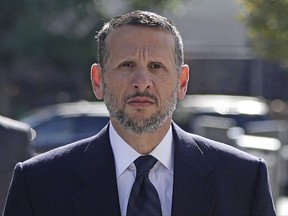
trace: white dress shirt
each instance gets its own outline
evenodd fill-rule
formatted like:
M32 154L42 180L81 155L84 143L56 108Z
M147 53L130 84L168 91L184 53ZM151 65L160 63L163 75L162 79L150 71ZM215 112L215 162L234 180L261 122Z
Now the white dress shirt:
M151 182L155 187L159 195L162 211L163 216L167 216L171 215L173 184L174 158L174 151L172 131L171 126L169 130L163 139L160 143L150 154L158 160L154 167L151 170L149 174L149 178ZM136 168L133 162L141 155L125 142L118 134L110 122L109 132L111 145L113 150L115 161L116 173L118 190L121 213L122 216L125 216L126 214L127 207L130 194L136 175Z

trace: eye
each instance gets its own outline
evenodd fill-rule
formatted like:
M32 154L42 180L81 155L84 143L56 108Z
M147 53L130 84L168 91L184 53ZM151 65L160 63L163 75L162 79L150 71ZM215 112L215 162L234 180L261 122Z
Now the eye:
M131 62L123 62L120 66L120 67L129 68L133 67L135 65Z
M154 62L156 63L151 63L150 66L151 69L156 69L156 70L164 68L164 66L160 63Z

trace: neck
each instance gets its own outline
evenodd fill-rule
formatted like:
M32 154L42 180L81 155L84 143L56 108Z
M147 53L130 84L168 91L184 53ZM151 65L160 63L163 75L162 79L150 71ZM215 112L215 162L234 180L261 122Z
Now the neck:
M167 133L170 127L172 119L170 118L165 121L163 125L157 129L152 133L141 134L141 135L125 130L122 126L118 124L119 123L111 119L111 122L114 128L117 132L122 138L126 142L134 149L139 153L145 155L145 154L149 154L162 140Z

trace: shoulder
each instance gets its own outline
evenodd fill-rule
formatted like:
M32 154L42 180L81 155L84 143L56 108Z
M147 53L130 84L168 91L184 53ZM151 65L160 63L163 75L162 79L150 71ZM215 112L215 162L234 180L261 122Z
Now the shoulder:
M265 160L253 155L247 152L243 149L241 149L222 143L204 138L196 135L191 135L207 159L212 165L216 169L221 170L221 173L225 171L229 171L231 175L233 173L238 173L244 176L252 174L256 176L260 168L262 170L267 170L267 166Z
M234 147L196 135L184 131L176 126L175 131L176 140L178 147L175 146L175 151L177 148L178 157L185 159L192 168L197 170L201 173L210 169L215 184L218 184L219 188L226 187L224 183L231 182L231 188L234 188L233 184L239 185L243 185L243 182L250 182L249 187L251 191L256 187L257 183L262 181L261 185L268 185L268 170L266 162L261 158L252 155L244 151Z
M37 187L41 188L43 184L47 184L48 181L50 185L60 184L60 179L63 184L69 183L74 177L75 172L75 168L82 159L86 149L94 138L95 137L84 139L49 151L33 157L23 162L17 163L16 168L15 166L13 181L19 182L19 178L26 182L31 187Z
M90 138L85 139L54 149L49 151L33 157L31 159L27 160L22 163L18 164L19 167L19 165L28 172L38 170L44 173L49 171L53 169L55 171L65 168L66 170L71 166L77 161L77 158L81 157L82 153L84 152L86 148L89 143L93 138L92 137Z
M175 133L178 140L183 144L189 148L189 146L195 149L207 159L212 165L214 167L221 164L221 167L225 168L225 166L230 167L236 166L240 166L244 167L253 164L257 166L262 163L266 165L264 160L248 153L240 149L227 144L208 139L197 135L186 132L181 129L177 126L174 126L176 133Z
M105 142L107 138L107 133L106 126L102 131L95 135L66 145L49 151L41 154L30 159L22 163L22 166L26 168L37 168L41 167L41 169L49 169L53 166L53 169L67 169L70 167L72 168L82 157L86 152L92 149L96 151L98 150L97 147L100 142Z

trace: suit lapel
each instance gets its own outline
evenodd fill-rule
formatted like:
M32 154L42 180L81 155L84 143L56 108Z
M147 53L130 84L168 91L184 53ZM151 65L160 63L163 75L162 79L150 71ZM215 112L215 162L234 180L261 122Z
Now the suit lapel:
M77 215L120 215L120 210L114 159L109 137L108 127L106 127L95 137L91 140L75 169L75 173L81 182L80 187L76 189L76 192L73 198ZM173 123L173 131L175 146L174 173L174 180L172 204L172 215L207 215L215 213L214 206L216 199L216 195L213 189L213 179L210 178L212 167L205 156L190 136Z
M173 128L175 147L174 172L174 180L172 204L172 215L204 215L215 214L214 205L217 196L213 190L213 180L210 176L212 170L212 166L194 141L191 136L183 131L177 126L173 124Z
M120 211L118 195L117 184L114 160L112 149L110 143L108 126L102 130L99 135L92 139L79 161L79 163L75 170L75 173L82 183L82 185L74 196L74 203L76 211L80 215L120 215Z

